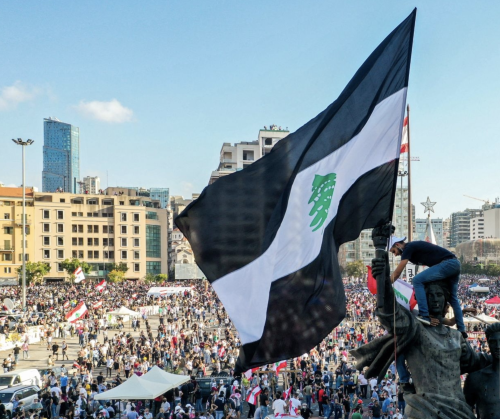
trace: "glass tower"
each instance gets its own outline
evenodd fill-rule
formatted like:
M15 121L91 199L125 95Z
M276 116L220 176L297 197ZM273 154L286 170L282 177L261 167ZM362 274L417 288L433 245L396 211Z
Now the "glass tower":
M65 192L78 193L77 183L80 178L79 143L79 128L60 121L55 118L45 118L44 123L43 169L42 176L42 192L55 192L59 189Z

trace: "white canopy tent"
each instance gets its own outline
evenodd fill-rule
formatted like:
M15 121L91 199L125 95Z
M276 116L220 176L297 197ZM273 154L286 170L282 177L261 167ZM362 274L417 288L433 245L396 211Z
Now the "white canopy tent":
M491 324L499 322L500 321L495 318L491 317L483 313L476 316L476 317L481 320L488 324Z
M120 385L108 391L95 395L94 400L110 400L114 399L123 400L130 400L153 399L168 391L169 385L165 383L157 382L146 380L133 374L129 379Z
M476 281L478 282L490 282L490 279L486 278L481 278Z
M489 287L476 286L474 287L470 287L469 290L470 292L481 293L488 293L489 291Z
M155 383L159 382L163 384L167 384L170 386L166 391L176 387L190 380L190 376L172 374L164 371L157 366L153 366L146 374L141 377L142 379L150 381Z
M120 316L128 315L131 316L140 316L140 313L127 308L128 307L122 306L119 309L108 313L108 314Z

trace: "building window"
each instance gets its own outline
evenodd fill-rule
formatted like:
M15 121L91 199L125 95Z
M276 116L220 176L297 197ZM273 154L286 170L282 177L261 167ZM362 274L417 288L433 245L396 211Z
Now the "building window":
M160 274L161 272L161 262L157 262L147 261L146 264L146 273L156 274Z
M78 244L79 246L83 246L84 243L82 242L84 242L82 237L79 237L78 240Z
M4 227L4 234L13 234L13 227Z
M104 199L103 201L103 205L113 205L113 200L111 199Z
M94 238L94 246L99 246L99 238Z
M140 265L141 264L137 263L132 264L134 265L134 272L139 272L140 270Z
M6 253L2 255L2 261L12 261L12 254L10 253Z
M134 234L139 234L139 230L140 232L139 227L139 226L134 226Z
M4 273L11 273L12 271L11 272L11 267L5 267L4 269Z
M134 258L135 260L140 259L140 253L139 251L135 251L133 252Z
M91 238L87 238L87 246L92 246L93 244L93 239Z
M134 219L133 220L134 222L138 222L139 220L139 215L138 213L134 213L133 215Z
M88 259L93 259L93 251L88 251L87 256Z
M42 218L44 219L48 219L50 218L50 214L49 210L43 210Z
M154 225L146 225L146 257L154 257L161 258L161 227Z
M48 249L44 249L43 251L43 255L44 259L50 259L50 250Z
M138 238L134 238L134 247L139 247L139 240Z
M127 238L121 238L121 246L123 247L127 247Z
M57 213L57 219L64 219L64 211L60 210L58 210Z
M123 206L124 205L124 201L119 201L119 205Z
M126 223L127 219L127 213L121 213L120 219L122 220L120 221L125 221Z
M114 238L109 238L109 246L114 246Z
M50 232L50 224L46 223L44 223L43 226L43 232Z
M59 233L63 233L64 231L64 224L57 224L57 232Z
M3 250L13 250L11 246L11 240L4 240L4 245Z
M93 232L95 233L99 233L99 225L94 225L93 228Z
M121 251L121 259L127 259L127 251Z
M63 265L62 267L62 263L57 263L57 271L59 272L63 272L64 270Z
M108 238L103 238L103 246L107 246L109 245L108 242Z
M72 258L78 258L78 252L75 250L73 250L72 253Z
M43 239L43 245L46 246L50 246L50 237L48 236L44 236Z
M88 225L87 228L87 233L90 234L93 232L93 227L92 225Z
M109 252L107 251L103 251L103 258L105 259L109 259Z
M57 236L57 245L59 246L63 246L64 244L64 238L59 236L58 238Z
M121 227L121 234L127 234L127 226L123 225Z
M88 205L97 205L97 200L93 199L89 199L87 202Z
M8 213L4 213L4 218L5 220L9 220L10 218L10 214Z
M88 212L87 215L87 217L93 217L93 213L92 212Z
M64 259L64 251L65 250L59 249L57 251L57 257L60 259Z
M78 257L79 259L83 259L84 257L84 252L83 250L79 250L78 253Z
M94 251L94 259L99 259L99 251Z
M158 220L158 216L156 212L150 211L149 210L146 214L146 219Z

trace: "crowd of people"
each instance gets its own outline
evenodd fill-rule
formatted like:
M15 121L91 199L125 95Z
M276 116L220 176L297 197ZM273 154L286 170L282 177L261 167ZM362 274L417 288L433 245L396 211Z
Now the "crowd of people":
M240 344L236 331L216 295L206 282L196 281L181 284L192 289L159 298L146 295L150 285L138 283L109 284L100 292L93 283L69 284L54 284L28 287L28 309L13 326L6 317L0 321L4 334L10 329L22 335L34 324L41 329L42 344L48 348L47 367L61 366L59 376L49 370L44 377L43 394L30 409L33 417L38 410L45 417L55 418L113 417L118 416L129 419L214 419L246 417L264 419L268 414L301 416L307 419L316 415L332 419L364 417L368 410L373 417L402 418L405 410L404 394L399 388L395 364L391 365L382 382L358 372L348 352L387 332L378 325L375 313L376 298L366 289L364 281L346 281L347 315L343 322L309 353L289 361L282 376L269 366L240 377L232 377ZM191 376L191 381L152 402L140 401L124 403L117 400L98 402L94 396L121 384L133 374L143 375L154 365L171 372ZM485 304L485 296L470 292L469 286L479 278L463 274L458 293L464 307L474 307L477 312L498 318L495 308ZM4 361L4 371L23 366L24 359L29 359L31 342L27 339L14 348ZM83 300L88 308L86 316L74 323L66 322L65 315ZM110 317L108 313L124 306L140 314L126 321ZM20 287L2 287L0 296L19 305ZM487 350L484 338L475 336L471 341L478 352ZM498 279L490 279L490 297L500 292ZM200 382L210 380L210 395L202 395ZM230 380L207 378L225 371ZM18 417L27 417L29 412L16 407ZM260 391L259 397L247 399L257 387ZM485 328L479 323L472 326L478 333Z

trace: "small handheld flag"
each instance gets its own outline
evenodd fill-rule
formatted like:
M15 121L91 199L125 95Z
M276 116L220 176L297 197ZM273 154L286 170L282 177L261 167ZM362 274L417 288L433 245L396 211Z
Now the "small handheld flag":
M248 394L246 398L246 401L251 404L256 405L257 403L258 397L261 392L261 390L260 386L257 386L251 390Z
M95 288L96 288L97 291L101 292L106 288L107 284L104 278L102 281L97 284Z
M75 279L75 283L78 283L84 280L85 280L85 276L83 271L81 267L78 267L74 272Z
M65 317L68 322L73 323L74 323L88 313L88 310L86 305L84 302L80 302L74 309L67 313Z

